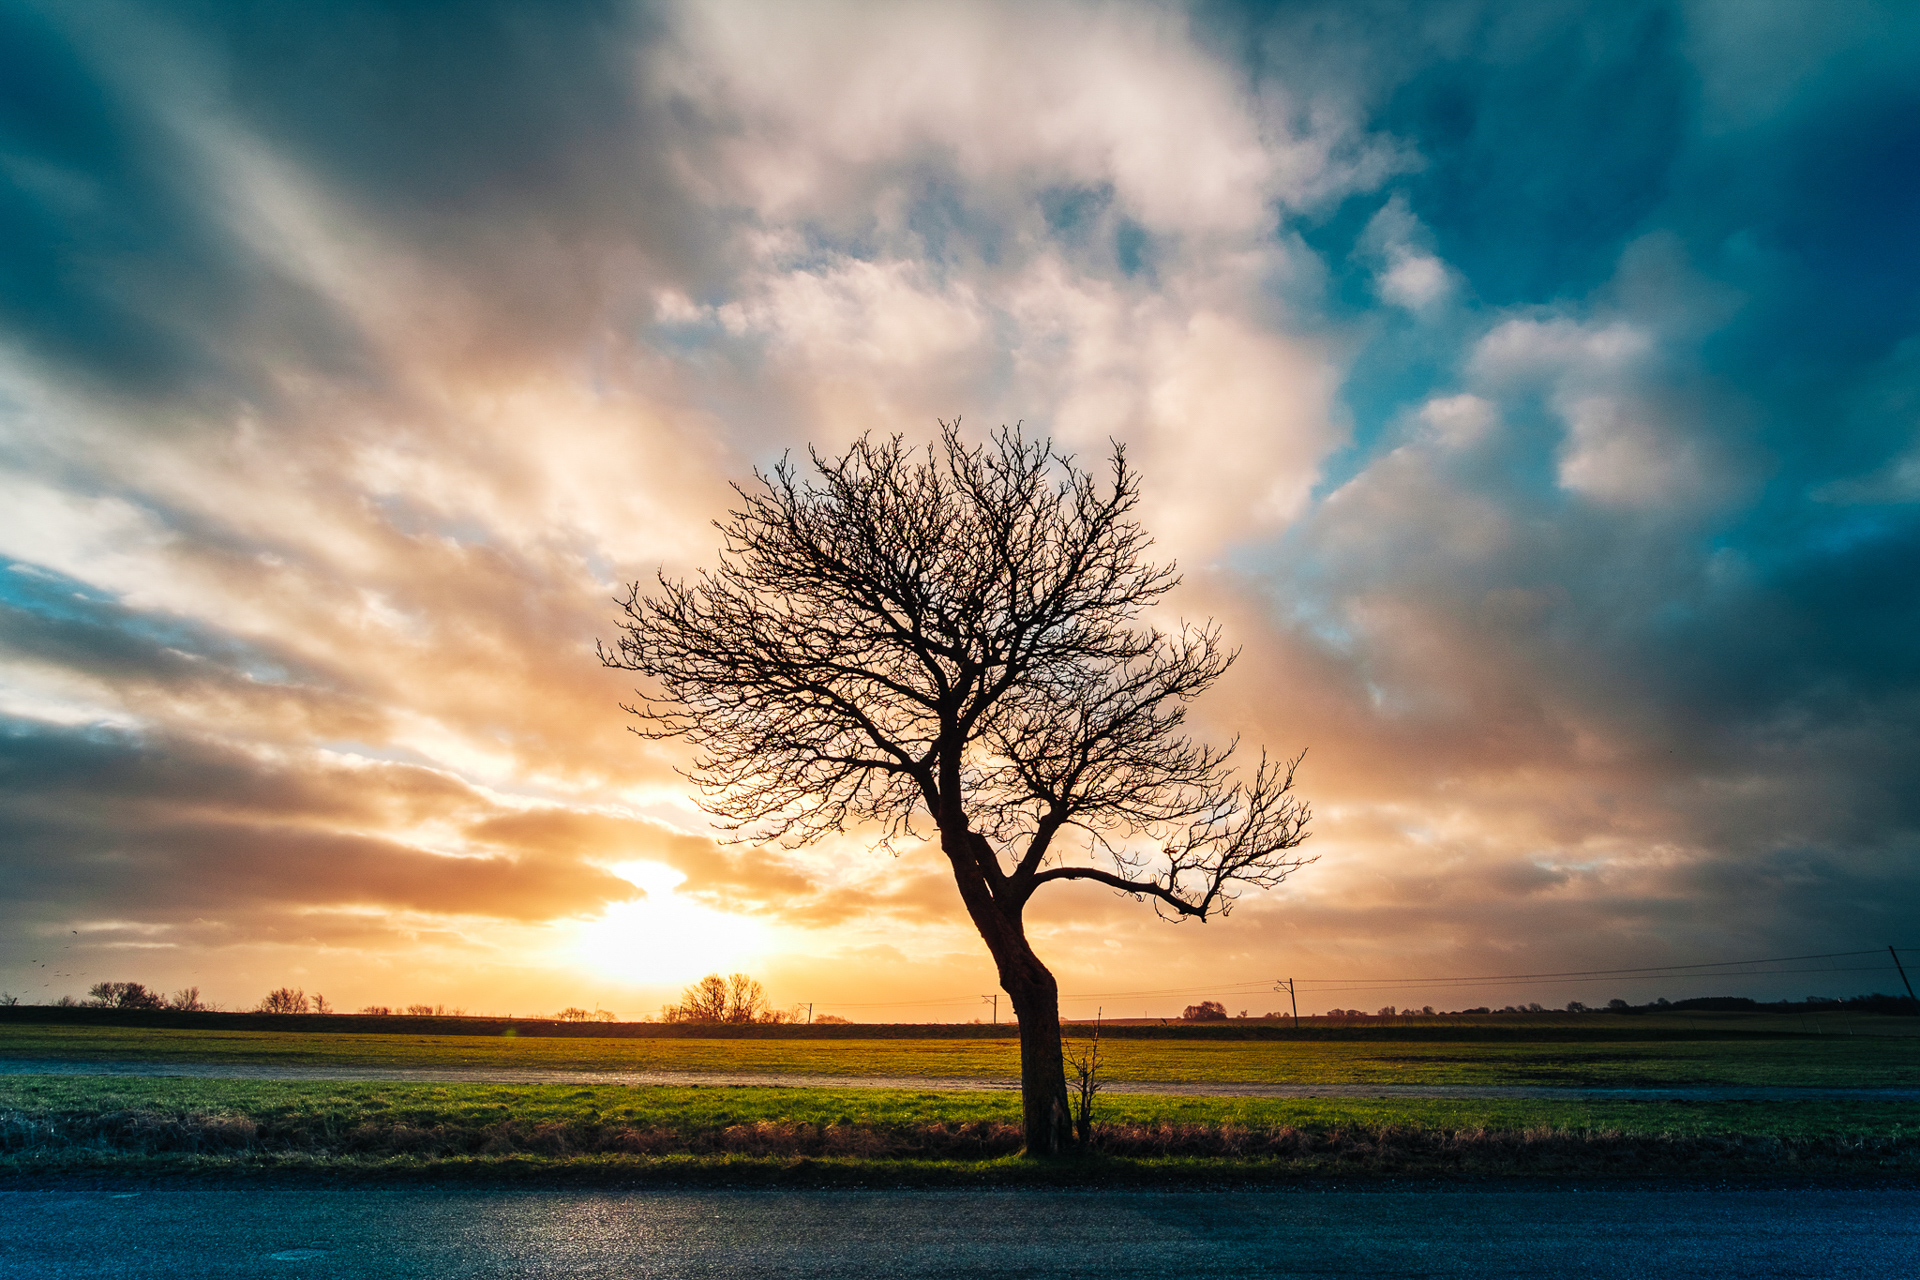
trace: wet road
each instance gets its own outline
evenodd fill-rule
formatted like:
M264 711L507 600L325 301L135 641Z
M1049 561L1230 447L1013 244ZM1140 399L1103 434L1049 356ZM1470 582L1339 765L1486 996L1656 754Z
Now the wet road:
M527 1190L460 1186L354 1187L222 1179L208 1182L98 1182L76 1187L0 1189L0 1276L56 1280L81 1277L290 1277L347 1280L369 1277L670 1277L1253 1276L1902 1277L1920 1276L1920 1190L1428 1190L1184 1192Z
M1017 1091L1018 1080L969 1077L816 1075L710 1072L584 1071L529 1069L423 1069L217 1063L0 1059L0 1076L44 1074L304 1081L552 1084L681 1087L875 1088L925 1092ZM1102 1085L1107 1094L1281 1098L1376 1098L1519 1099L1582 1101L1782 1101L1811 1100L1920 1101L1920 1088L1831 1088L1784 1086L1706 1086L1579 1088L1536 1086L1345 1084L1297 1084L1262 1082L1170 1082L1117 1080Z

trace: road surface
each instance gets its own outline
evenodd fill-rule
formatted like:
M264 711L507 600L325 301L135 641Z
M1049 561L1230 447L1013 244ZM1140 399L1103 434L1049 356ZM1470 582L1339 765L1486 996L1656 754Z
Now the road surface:
M1585 1190L1419 1189L1209 1192L556 1190L459 1185L362 1186L227 1179L0 1186L0 1277L42 1280L89 1278L288 1277L294 1280L469 1277L782 1277L860 1280L864 1277L1390 1276L1395 1277L1845 1277L1852 1280L1920 1276L1920 1189Z

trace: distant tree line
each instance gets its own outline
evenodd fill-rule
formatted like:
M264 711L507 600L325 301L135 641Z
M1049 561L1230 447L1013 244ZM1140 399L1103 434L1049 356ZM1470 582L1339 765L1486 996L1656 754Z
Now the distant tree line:
M195 1011L209 1009L209 1005L202 1000L198 986L182 988L169 996L147 988L142 983L109 981L95 984L89 989L89 1000L82 1002L64 996L62 1002L72 1006L131 1009L170 1009Z
M618 1021L616 1014L611 1011L597 1008L591 1011L571 1006L562 1009L553 1015L556 1020L566 1022L603 1022L610 1023Z
M1300 1016L1346 1019L1546 1014L1555 1012L1634 1014L1669 1012L1710 1012L1723 1011L1786 1012L1851 1011L1898 1015L1920 1015L1920 1004L1910 997L1876 993L1843 998L1813 996L1801 1001L1759 1001L1743 997L1699 997L1673 1001L1663 998L1636 1005L1618 997L1597 1008L1576 1000L1568 1002L1562 1010L1552 1010L1538 1002L1497 1007L1479 1006L1439 1012L1432 1006L1400 1008L1388 1004L1370 1013L1362 1009L1333 1008L1320 1015ZM1184 1022L1212 1022L1249 1017L1247 1009L1232 1016L1220 1001L1208 1000L1184 1008L1178 1019ZM1280 1020L1291 1016L1284 1012L1269 1011L1261 1015L1262 1020Z
M1604 1010L1590 1009L1576 1001L1567 1005L1570 1012L1606 1012L1620 1014L1641 1014L1663 1012L1732 1012L1739 1011L1797 1013L1835 1011L1866 1012L1891 1015L1920 1015L1920 1004L1911 997L1872 993L1843 998L1811 996L1802 1001L1758 1001L1743 997L1700 997L1671 1002L1664 998L1636 1005L1619 998L1610 1000Z
M1673 1001L1663 998L1637 1005L1616 997L1600 1008L1575 1000L1564 1005L1565 1013L1756 1012L1797 1013L1843 1011L1912 1016L1920 1015L1920 1004L1911 997L1872 993L1843 998L1811 996L1802 1001L1758 1001L1743 997L1699 997ZM760 982L741 972L723 977L713 973L685 989L679 1001L662 1007L659 1020L669 1023L786 1023L800 1020L794 1012L772 1007ZM217 1011L219 1006L203 999L196 985L165 994L138 982L107 981L93 984L85 1000L66 995L53 1002L55 1007L144 1010ZM1332 1008L1322 1015L1301 1015L1348 1019L1543 1014L1557 1012L1536 1002L1502 1007L1481 1006L1438 1012L1430 1005L1417 1009L1386 1005L1372 1013L1357 1009ZM267 993L250 1011L274 1014L332 1014L337 1011L324 995L282 986ZM463 1017L467 1009L417 1003L404 1006L366 1005L357 1012L366 1016ZM1205 1023L1249 1018L1248 1009L1231 1016L1221 1001L1207 1000L1185 1007L1179 1017L1182 1022ZM572 1023L620 1021L614 1011L568 1006L549 1016L553 1020ZM22 1004L17 995L0 991L0 1008ZM846 1018L824 1013L811 1019L816 1023L846 1023ZM1260 1014L1261 1020L1281 1020L1289 1014L1270 1011Z

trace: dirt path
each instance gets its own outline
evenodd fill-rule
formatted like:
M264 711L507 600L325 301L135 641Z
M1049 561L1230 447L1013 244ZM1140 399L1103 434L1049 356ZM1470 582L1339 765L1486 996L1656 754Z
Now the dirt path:
M867 1088L923 1092L1016 1091L1016 1080L920 1076L858 1076L700 1072L650 1072L472 1069L425 1069L217 1063L0 1059L0 1077L38 1074L303 1081L621 1085L664 1087ZM1782 1086L1701 1086L1576 1088L1541 1086L1424 1085L1113 1081L1104 1087L1111 1094L1277 1098L1531 1099L1577 1101L1643 1101L1920 1100L1920 1089L1825 1088Z

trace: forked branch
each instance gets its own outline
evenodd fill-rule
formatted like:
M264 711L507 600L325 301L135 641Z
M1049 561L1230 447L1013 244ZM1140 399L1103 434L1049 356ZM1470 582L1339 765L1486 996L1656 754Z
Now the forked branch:
M1252 780L1212 797L1178 837L1163 844L1155 874L1142 876L1149 860L1114 851L1114 870L1088 866L1064 865L1037 872L1030 879L1034 886L1057 880L1089 880L1154 902L1157 910L1177 918L1207 919L1211 914L1228 915L1242 886L1265 888L1279 884L1291 872L1317 859L1293 852L1308 838L1311 807L1292 792L1296 772L1305 752L1288 761L1272 763L1264 754Z

